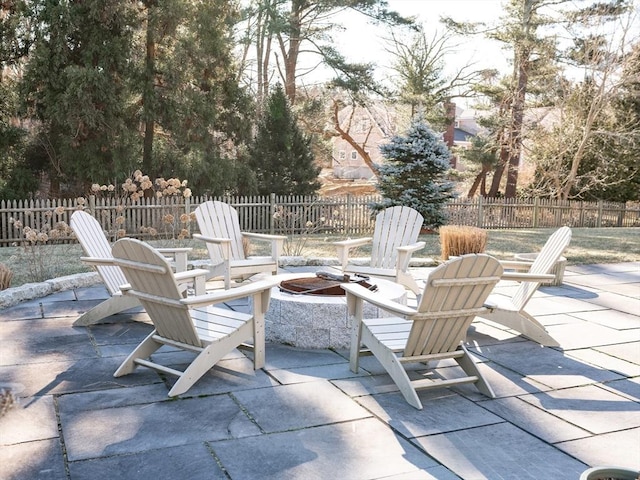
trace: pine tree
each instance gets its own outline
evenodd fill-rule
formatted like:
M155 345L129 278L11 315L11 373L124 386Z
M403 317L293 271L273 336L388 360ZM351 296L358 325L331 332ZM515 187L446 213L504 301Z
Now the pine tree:
M422 116L418 115L413 121L405 136L394 136L389 143L379 147L386 162L379 166L380 173L378 189L384 198L382 202L373 206L377 210L397 205L406 205L419 211L424 216L424 226L431 228L438 227L446 222L445 203L453 197L453 184L446 179L451 154L442 139L428 125Z
M277 85L276 89L269 96L264 114L258 125L256 135L249 149L249 158L248 163L255 177L254 193L261 195L267 195L271 193L282 195L309 195L314 193L320 188L318 177L321 168L315 165L311 148L311 138L303 133L297 125L295 116L292 112L284 91L281 85Z

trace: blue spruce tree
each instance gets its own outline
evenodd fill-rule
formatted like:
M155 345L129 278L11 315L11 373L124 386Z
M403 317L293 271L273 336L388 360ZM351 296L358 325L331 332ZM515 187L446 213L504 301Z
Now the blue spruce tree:
M386 162L379 166L379 174L378 189L383 198L381 203L373 206L377 210L397 205L406 205L419 211L424 216L424 227L434 228L446 223L445 202L454 197L453 185L446 177L450 164L451 154L439 135L428 126L421 115L415 117L405 136L394 136L389 143L379 147Z

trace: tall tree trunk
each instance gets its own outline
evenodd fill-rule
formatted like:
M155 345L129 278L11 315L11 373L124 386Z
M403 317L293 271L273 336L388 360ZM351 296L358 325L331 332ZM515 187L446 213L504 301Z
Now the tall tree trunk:
M530 35L532 28L531 22L532 10L534 0L523 0L523 15L522 19L523 37L516 46L514 54L515 91L513 97L511 120L508 142L509 155L508 160L507 181L505 191L505 198L515 198L516 194L522 143L522 135L523 117L529 74L531 50L532 49Z
M145 82L143 90L143 107L144 129L143 158L143 169L146 175L155 176L153 169L153 148L155 124L155 108L156 103L155 94L155 62L156 48L154 31L155 27L155 22L153 22L155 2L150 0L147 4L146 56L145 61Z
M496 144L501 146L498 160L496 164L490 188L487 196L490 198L494 198L498 196L504 171L508 161L508 156L507 133L506 129L503 127L496 132ZM499 114L500 118L503 118L507 111L510 111L512 107L512 100L511 96L502 99L499 109Z
M481 196L485 196L486 192L485 189L486 181L486 177L490 170L490 166L483 164L482 167L481 172L479 172L474 181L467 194L467 198L473 198L476 194L478 188L482 186Z
M500 150L500 156L494 172L491 186L487 197L493 198L497 197L500 190L500 186L503 174L508 161L508 150L503 143Z
M512 112L511 125L509 133L509 149L507 176L507 181L505 191L505 198L515 198L516 194L522 143L522 133L524 110L525 99L528 81L529 59L530 53L527 48L518 54L518 68L517 85L512 108Z
M301 41L301 24L302 22L301 13L304 7L305 0L293 0L291 4L291 11L289 17L289 43L287 49L282 38L280 36L280 46L283 57L285 72L284 71L285 92L291 104L294 105L296 98L296 69Z

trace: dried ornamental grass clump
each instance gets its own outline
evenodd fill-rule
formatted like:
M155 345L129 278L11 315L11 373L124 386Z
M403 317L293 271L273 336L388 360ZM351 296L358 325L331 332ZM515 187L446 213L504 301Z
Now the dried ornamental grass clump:
M0 291L10 288L12 278L14 273L4 264L0 264Z
M439 232L442 258L447 261L450 257L473 253L482 253L486 250L487 236L487 232L477 227L449 225L440 227Z

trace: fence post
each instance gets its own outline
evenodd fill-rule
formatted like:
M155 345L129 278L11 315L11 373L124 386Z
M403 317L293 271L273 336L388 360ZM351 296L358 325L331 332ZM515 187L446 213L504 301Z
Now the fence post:
M539 218L539 197L535 197L534 200L533 222L533 228L538 228Z
M603 206L603 202L600 198L600 200L598 200L598 209L597 213L596 226L597 228L601 228L602 224Z
M346 224L348 232L344 232L350 235L355 234L355 230L352 225L351 220L352 217L353 219L352 210L352 195L348 193L347 195L346 202L346 216L345 214Z
M96 215L96 211L95 213L96 205L96 196L94 195L89 195L89 203L88 201L89 208L89 212L95 219Z
M276 197L275 193L271 193L270 196L269 222L269 231L271 235L275 234L275 222L274 215L276 211Z
M483 196L479 194L478 198L477 217L477 224L478 228L482 228L484 222L483 221Z
M624 219L626 216L626 203L622 203L618 212L618 219L617 226L619 227L623 227L624 225Z
M190 238L192 233L190 218L191 208L190 202L191 198L192 197L184 197L184 202L185 214L187 217L187 221L185 225L186 225L189 236Z

